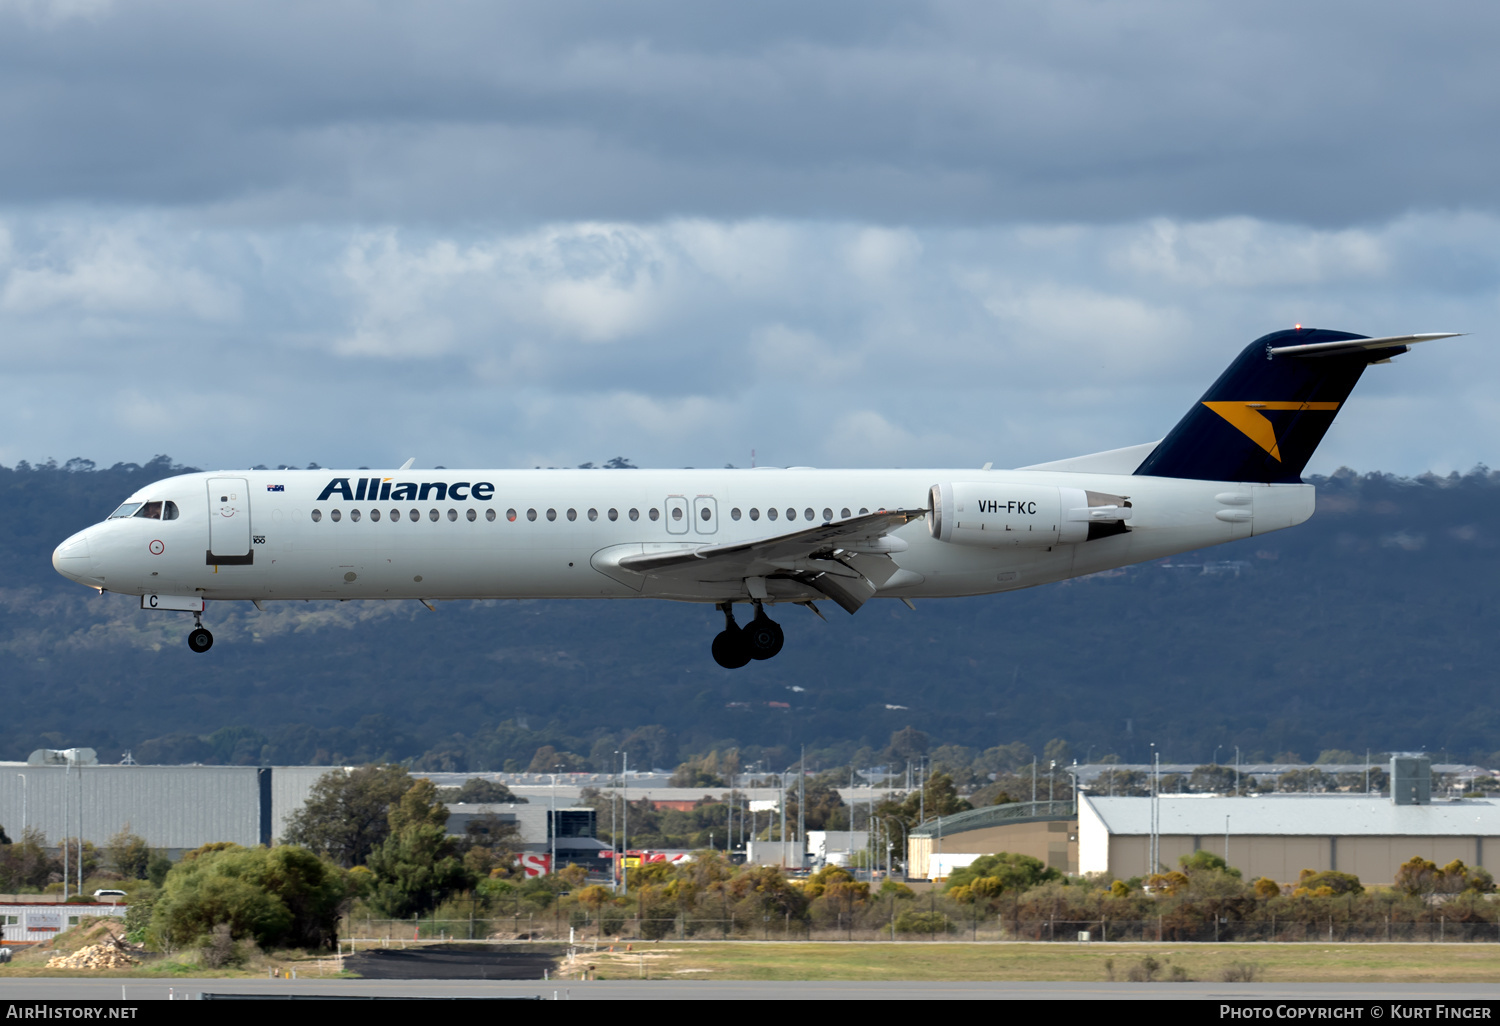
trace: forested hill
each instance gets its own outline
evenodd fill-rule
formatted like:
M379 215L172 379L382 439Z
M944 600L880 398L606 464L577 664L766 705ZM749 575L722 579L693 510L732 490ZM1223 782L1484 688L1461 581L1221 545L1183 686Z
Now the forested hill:
M719 746L808 746L844 760L911 724L941 742L979 747L1065 738L1079 758L1109 752L1144 760L1151 741L1172 761L1204 761L1237 745L1246 753L1425 749L1480 762L1500 747L1495 690L1500 473L1411 480L1346 472L1319 481L1318 515L1302 527L1116 573L988 598L918 602L916 611L878 600L852 618L830 607L826 625L802 609L779 610L788 645L776 660L728 672L713 664L707 646L720 621L710 607L644 601L443 603L434 614L417 603L287 603L259 613L248 602L209 607L215 648L196 656L185 645L189 615L139 612L136 598L95 594L54 574L49 553L66 535L103 517L132 489L181 469L162 457L146 465L0 467L0 597L0 759L24 758L34 747L88 745L109 759L130 748L139 761L319 762L412 757L431 768L482 769L527 763L543 743L601 760L626 743L636 764L675 765L681 756Z

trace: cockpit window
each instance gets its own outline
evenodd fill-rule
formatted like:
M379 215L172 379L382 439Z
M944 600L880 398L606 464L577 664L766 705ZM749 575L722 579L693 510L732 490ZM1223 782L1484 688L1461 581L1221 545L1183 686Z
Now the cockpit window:
M162 520L173 520L178 519L179 513L177 505L171 501L166 501L163 505Z
M125 503L106 519L129 518L144 504L140 503Z
M134 514L137 518L162 519L162 501L148 501L142 505L141 509Z

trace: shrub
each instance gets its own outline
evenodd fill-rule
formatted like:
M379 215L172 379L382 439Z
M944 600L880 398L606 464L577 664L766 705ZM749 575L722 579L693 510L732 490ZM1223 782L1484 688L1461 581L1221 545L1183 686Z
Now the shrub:
M909 909L897 915L894 925L897 932L919 934L935 934L951 932L954 927L943 913L932 911L920 911Z

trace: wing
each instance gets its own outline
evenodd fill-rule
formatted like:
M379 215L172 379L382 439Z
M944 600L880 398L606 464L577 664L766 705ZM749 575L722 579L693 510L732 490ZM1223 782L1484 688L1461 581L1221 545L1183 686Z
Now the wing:
M925 515L925 510L880 511L791 532L733 545L681 546L666 550L642 551L640 546L609 561L621 569L655 579L702 583L732 583L739 587L751 580L770 577L795 580L831 599L852 614L901 570L889 556L906 548L904 540L888 536L891 531Z

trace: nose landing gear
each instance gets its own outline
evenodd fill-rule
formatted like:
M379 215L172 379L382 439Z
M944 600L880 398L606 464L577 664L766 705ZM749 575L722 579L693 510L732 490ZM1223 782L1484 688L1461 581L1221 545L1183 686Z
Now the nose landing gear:
M213 636L201 623L201 614L195 613L195 629L191 631L188 637L188 643L191 650L196 653L202 653L208 651L213 643Z
M725 629L715 637L712 646L713 657L720 666L733 669L745 666L753 659L762 660L771 658L780 652L784 644L784 634L780 625L766 616L761 601L754 601L756 612L751 622L742 628L735 622L731 602L720 603L717 607L725 616Z

